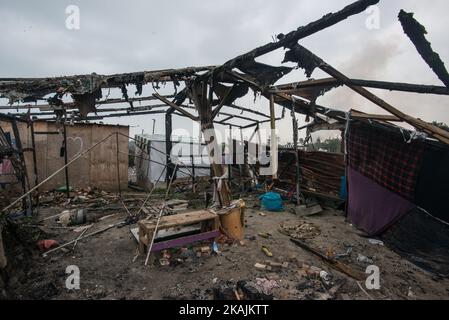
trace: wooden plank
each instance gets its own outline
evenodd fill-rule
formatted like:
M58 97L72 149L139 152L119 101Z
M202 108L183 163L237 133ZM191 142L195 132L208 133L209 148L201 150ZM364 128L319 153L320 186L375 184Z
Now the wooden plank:
M162 217L158 228L167 228L198 223L205 221L210 220L218 219L218 215L212 213L208 211L196 211L198 212L193 212ZM140 221L138 224L147 230L149 230L155 227L156 223L155 221Z
M116 139L111 138L96 147L91 153L90 174L92 186L95 186L101 189L114 191L118 189L117 180L117 163L116 158L117 146ZM119 141L121 153L119 154L120 172L120 184L122 189L126 189L128 181L128 159L127 155L128 151L128 142L129 128L127 127L94 125L92 128L92 145L96 143L105 137L117 131L125 135L125 136L119 135Z
M383 121L402 122L404 122L402 120L397 117L393 115L387 115L371 114L367 114L359 111L353 110L351 112L351 117L358 119L376 120Z

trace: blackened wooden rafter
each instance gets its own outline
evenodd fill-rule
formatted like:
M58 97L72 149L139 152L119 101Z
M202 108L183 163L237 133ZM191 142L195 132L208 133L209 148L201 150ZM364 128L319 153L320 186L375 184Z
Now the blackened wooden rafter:
M449 132L446 131L436 126L406 114L389 104L363 87L356 86L350 83L348 77L340 72L336 69L323 61L323 60L301 45L299 43L291 46L290 50L286 52L286 56L285 60L297 62L299 66L306 69L306 73L310 76L314 69L318 68L344 83L347 86L367 99L405 122L443 142L449 145Z
M401 10L398 17L401 24L405 33L410 39L423 59L430 67L439 78L443 82L448 89L449 87L449 75L447 71L444 63L441 59L439 55L432 49L431 44L427 40L425 36L427 32L424 26L419 23L413 16L413 13L408 13L403 10Z
M449 89L443 86L426 85L403 83L357 79L349 79L347 83L362 87L395 91L426 94L449 95ZM302 89L344 85L342 82L334 78L325 78L321 79L314 79L293 83L272 86L268 92L281 92L289 94L294 94Z

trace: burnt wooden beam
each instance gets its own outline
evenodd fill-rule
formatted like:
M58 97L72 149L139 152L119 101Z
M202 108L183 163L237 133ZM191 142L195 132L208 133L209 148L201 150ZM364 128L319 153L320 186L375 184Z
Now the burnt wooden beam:
M229 70L238 67L242 62L251 60L280 48L285 47L302 39L345 20L351 16L358 14L365 11L370 6L377 4L380 0L359 0L345 7L341 10L337 12L327 14L320 19L299 28L285 35L278 35L278 42L271 42L248 52L230 60L221 66L212 70L215 74L224 70Z
M110 112L110 113L126 111L126 112L131 113L131 112L135 113L143 111L149 111L157 109L165 108L169 107L165 104L159 104L155 105L151 105L138 107L135 107L132 109L128 107L126 108L113 108L97 109L95 113L96 114ZM44 111L40 112L31 112L9 113L12 114L22 116L30 115L31 116L48 116L55 115L55 111ZM74 112L78 115L78 110L76 109L66 109L67 114Z
M173 102L170 101L157 93L154 93L153 96L157 98L161 101L165 103L172 108L181 113L187 117L194 121L199 121L199 117L193 115L185 110L184 109Z
M369 114L365 113L355 110L351 110L351 117L356 119L365 120L373 120L384 121L399 122L403 122L403 120L402 120L397 117L393 115L389 115Z
M60 77L36 78L0 78L0 96L9 98L11 102L35 99L39 99L49 94L58 92L69 93L78 95L93 94L103 88L123 88L124 85L131 84L136 84L138 94L142 94L142 86L148 83L173 81L176 85L180 81L190 80L201 72L212 70L216 66L207 66L205 67L191 67L179 69L170 69L119 74L109 75L99 75L95 73L88 75L80 75Z
M405 83L398 83L381 81L357 79L349 79L348 83L358 86L363 87L393 91L428 94L445 95L449 95L449 89L443 86L425 85ZM280 92L290 94L295 94L298 90L306 88L324 87L336 85L343 85L343 83L334 78L325 78L323 79L316 79L294 83L285 84L274 86L268 91L271 93Z
M108 75L98 75L94 73L87 75L78 75L58 77L32 78L0 78L0 88L5 85L12 85L15 83L23 84L28 83L36 83L47 84L53 87L56 85L65 85L63 84L71 81L76 81L91 77L93 75L103 78L115 86L118 83L132 83L142 76L146 82L157 81L170 81L171 77L180 77L188 75L192 75L198 72L202 72L212 70L218 66L203 66L201 67L189 67L177 69L167 69L147 71L142 71L138 72Z
M302 130L306 129L310 132L322 131L327 130L344 130L345 128L345 124L337 122L332 124L323 122L318 122L318 123L314 121L314 122L308 124L304 126L298 128L298 131L302 131Z
M256 110L254 110L238 106L237 106L234 104L233 104L229 106L231 108L246 112L252 113L256 115L258 115L265 118L270 118L269 115L263 113Z
M223 124L227 122L228 121L234 117L232 116L227 116L226 118L220 121L218 121L218 123Z
M73 102L66 102L63 106L59 107L53 106L49 104L34 104L18 105L0 106L0 110L21 109L26 109L24 110L30 109L39 108L38 109L51 111L57 109L75 109L77 105ZM95 105L121 104L122 103L136 102L153 101L158 99L153 96L146 97L128 98L128 100L120 98L114 99L108 99L97 101ZM163 97L168 98L174 98L174 95L166 95Z
M394 115L405 122L443 142L449 145L449 132L446 131L436 126L419 119L415 118L404 113L386 102L363 87L355 86L350 83L349 78L325 62L320 58L301 45L295 43L286 54L286 60L298 62L299 66L306 69L306 73L310 76L315 68L319 68L333 77L343 82L347 86L359 94L380 107Z
M254 122L255 123L244 126L241 127L242 129L246 129L251 128L257 126L261 124L267 123L271 123L271 118L270 120L266 120ZM282 118L277 118L274 120L278 121L283 119Z
M197 77L195 81L198 83L204 81L206 81L212 77L216 77L227 73L223 71L229 71L240 66L243 62L251 61L258 57L283 47L287 47L293 43L345 20L351 16L358 14L365 11L369 7L377 4L381 0L359 0L345 7L338 12L325 14L322 18L308 24L300 27L296 30L292 31L286 35L280 33L277 37L278 41L268 43L236 57L228 61L222 65L214 68ZM189 89L185 87L178 95L180 98L186 96Z
M320 106L315 104L308 103L293 98L292 95L281 93L283 92L275 92L273 95L281 101L275 101L275 102L290 110L294 107L296 112L315 117L315 112L320 113L341 122L341 121L345 121L346 117L344 112L338 110L334 110ZM248 76L235 73L235 72L230 71L229 74L249 84L259 91L268 99L270 99L271 95L268 91L264 89L262 85L258 84L254 79L250 79Z
M104 115L88 116L79 120L99 120L104 118L125 117L133 116L150 115L170 113L185 117L190 118L184 114L177 112L175 112L176 110L164 104L165 105L159 105L144 107L137 107L132 110L128 108L107 109L106 113L112 111L114 112ZM255 119L235 114L224 112L220 112L220 115L226 116L227 118L223 120L213 122L217 123L222 124L223 121L227 121L233 118L253 122L259 122ZM30 113L31 116L51 116L55 114L52 112L42 112L38 113ZM18 113L14 114L9 114L10 117L15 117L26 116L28 113ZM186 105L181 105L182 108L187 109L195 109L194 107ZM56 118L39 118L39 120L51 120ZM168 108L169 109L161 110L152 110L155 109ZM102 113L103 110L99 109L96 113ZM125 112L115 112L117 111L127 111ZM233 124L233 126L240 126ZM248 112L252 112L249 109Z
M235 88L235 84L234 86L230 87L222 98L222 99L219 104L212 112L212 119L214 119L220 111L225 104L226 101L229 96L234 88ZM212 94L212 89L211 92Z
M403 28L404 32L409 38L412 42L421 56L438 77L445 85L449 89L449 75L446 68L444 63L441 59L439 55L432 49L431 44L426 38L425 35L427 32L424 26L419 23L413 16L413 13L408 13L403 10L401 10L398 16L400 22Z

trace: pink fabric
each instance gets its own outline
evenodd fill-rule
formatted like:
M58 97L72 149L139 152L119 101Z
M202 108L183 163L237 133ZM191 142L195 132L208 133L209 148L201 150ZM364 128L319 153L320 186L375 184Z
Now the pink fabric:
M9 174L14 174L14 169L10 160L4 159L0 165L0 174L6 175Z

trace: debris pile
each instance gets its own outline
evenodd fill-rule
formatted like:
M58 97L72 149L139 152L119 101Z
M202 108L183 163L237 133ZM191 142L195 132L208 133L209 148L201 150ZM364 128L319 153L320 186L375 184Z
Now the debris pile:
M303 221L297 224L285 223L280 226L279 232L292 238L302 240L312 239L316 237L321 234L320 228L312 223L308 223Z

